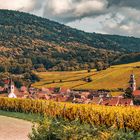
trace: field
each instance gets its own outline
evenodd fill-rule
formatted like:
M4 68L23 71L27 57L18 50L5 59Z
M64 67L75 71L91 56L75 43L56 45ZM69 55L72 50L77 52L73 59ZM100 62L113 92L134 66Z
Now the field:
M44 87L48 88L49 87L62 87L74 89L80 89L78 90L87 89L91 89L95 90L100 89L105 89L114 90L120 88L126 89L129 85L128 81L129 83L130 74L133 72L135 75L137 83L137 88L139 88L140 86L140 62L135 62L137 63L133 63L121 65L116 65L111 67L106 70L100 71L101 72L96 72L96 70L92 70L89 74L87 71L83 71L65 72L41 72L36 74L41 78L40 82L33 84L33 86L39 88ZM83 81L83 77L84 79L86 77L91 77L93 81L88 83L88 82Z

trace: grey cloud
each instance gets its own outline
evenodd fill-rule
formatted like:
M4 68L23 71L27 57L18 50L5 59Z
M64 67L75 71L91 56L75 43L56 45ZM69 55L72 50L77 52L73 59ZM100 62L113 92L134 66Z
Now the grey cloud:
M102 30L103 30L108 33L111 34L115 34L126 35L140 37L140 20L139 16L140 10L135 9L130 7L121 7L117 9L116 9L110 13L109 12L110 18L106 19L105 21L101 23L102 25Z
M112 34L133 35L139 37L140 35L140 30L139 32L140 24L140 0L46 0L46 3L43 16L60 22L67 23L87 18L91 18L96 19L96 18L104 15L108 17L108 18L101 21L101 27L102 32L106 32L107 33ZM77 23L76 21L75 24Z
M109 6L109 7L113 6L122 7L130 7L138 9L140 9L140 1L138 0L108 0Z
M43 16L57 21L64 22L68 22L73 21L78 19L82 19L86 17L94 17L109 13L113 13L111 12L115 11L119 12L115 9L118 9L118 11L120 7L127 7L135 9L140 9L140 1L136 0L46 0L45 9L44 7L44 12Z
M79 24L75 21L79 20L79 22L87 19L88 18L95 19L93 20L95 23L97 18L103 16L108 18L103 18L96 22L99 26L99 23L102 28L101 29L102 31L107 33L126 34L130 35L132 34L136 36L140 36L139 27L140 29L140 0L12 0L12 3L9 3L9 0L0 0L0 8L5 9L19 10L36 14L59 22L67 24L72 22L74 27L74 23ZM78 28L78 25L75 26ZM79 25L82 26L82 24Z
M46 3L44 10L44 14L43 16L48 18L62 22L69 22L74 20L81 19L85 17L97 16L105 13L108 3L106 0L47 0Z

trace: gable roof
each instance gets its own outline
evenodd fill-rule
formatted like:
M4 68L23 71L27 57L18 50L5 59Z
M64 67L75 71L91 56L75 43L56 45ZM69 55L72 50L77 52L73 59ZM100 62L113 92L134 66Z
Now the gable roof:
M70 92L70 89L62 87L60 90L61 93L66 93Z
M99 97L94 97L91 102L94 104L100 104L103 99Z
M129 106L129 105L133 105L133 103L132 99L128 99L120 98L119 103L118 105Z
M140 96L140 90L135 90L133 93L134 96Z
M109 101L109 104L107 105L112 106L117 106L119 102L119 98L117 97L113 97L115 98L111 98Z

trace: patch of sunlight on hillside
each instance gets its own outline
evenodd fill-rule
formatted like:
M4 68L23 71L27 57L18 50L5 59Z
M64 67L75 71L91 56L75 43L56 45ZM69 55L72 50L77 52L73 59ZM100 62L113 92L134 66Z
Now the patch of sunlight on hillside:
M101 89L108 89L112 90L120 88L126 89L129 85L129 79L132 72L135 74L136 79L137 83L137 87L140 87L140 62L135 62L137 63L132 63L128 64L120 65L113 66L105 70L98 72L97 72L94 70L92 70L89 74L87 71L83 71L65 72L45 72L37 73L38 75L41 79L41 81L34 84L32 85L39 88L44 87L65 87L75 89L96 89L94 90ZM91 77L93 81L89 83L82 80L84 79L82 78Z

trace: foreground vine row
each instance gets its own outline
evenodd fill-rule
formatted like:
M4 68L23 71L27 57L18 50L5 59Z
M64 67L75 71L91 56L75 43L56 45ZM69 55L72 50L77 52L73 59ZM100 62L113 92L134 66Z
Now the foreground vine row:
M61 117L66 119L71 120L79 119L80 121L89 123L95 125L104 125L108 127L113 126L119 128L117 129L123 128L127 128L132 129L138 131L140 131L140 109L137 107L114 107L100 106L79 104L63 103L56 102L50 101L37 100L23 99L14 99L4 98L0 98L0 109L2 110L19 112L30 113L37 113L42 114L53 117Z

